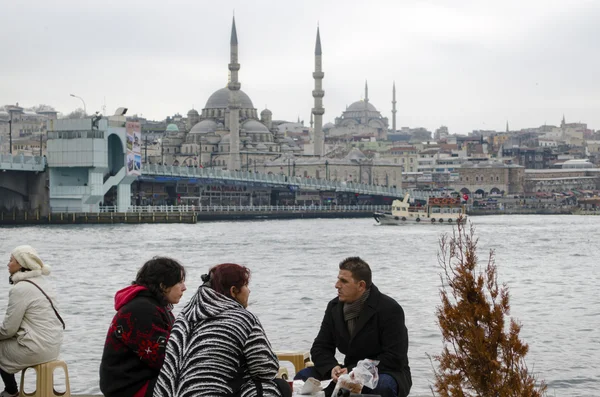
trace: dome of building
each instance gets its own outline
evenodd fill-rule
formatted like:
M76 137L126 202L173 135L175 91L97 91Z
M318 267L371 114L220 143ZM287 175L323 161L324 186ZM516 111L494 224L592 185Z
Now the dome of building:
M269 149L267 147L264 143L260 142L262 143L258 143L257 147L256 145L257 150L265 151Z
M358 148L353 148L345 158L346 160L355 161L359 161L363 160L367 158Z
M188 111L187 115L188 117L191 116L199 116L199 114L197 110L193 109L192 109Z
M221 136L218 135L213 132L209 132L206 136L206 139L209 144L218 144L221 140Z
M228 107L230 91L227 87L215 91L209 98L205 106L206 109L222 109ZM251 100L247 94L241 90L238 91L239 94L238 97L241 109L253 109L254 107Z
M322 126L323 130L330 129L334 127L334 124L330 122L326 123L323 127Z
M213 132L216 131L217 125L213 120L206 119L199 122L194 125L190 131L190 134L203 133Z
M260 117L267 116L271 116L272 114L272 113L269 109L266 109L262 110L260 114L262 116Z
M225 134L227 135L224 135L221 139L220 143L225 144L229 144L230 142L231 137L230 134Z
M370 102L366 102L363 100L359 101L358 101L351 104L346 111L362 111L366 110L376 112L377 110Z
M270 133L269 129L263 124L259 121L250 119L250 120L245 121L240 127L242 129L246 131L244 132L251 133Z
M168 124L166 128L166 132L179 132L179 129L177 125L172 123L170 124Z

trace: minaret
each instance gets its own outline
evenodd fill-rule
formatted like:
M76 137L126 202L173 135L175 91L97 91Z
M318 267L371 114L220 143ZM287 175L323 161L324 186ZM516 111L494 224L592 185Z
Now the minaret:
M368 103L369 102L368 93L368 84L366 79L365 84L365 96L364 101Z
M392 113L392 130L395 135L396 132L396 111L397 113L396 106L396 95L395 80L393 83L393 95L392 106L393 104Z
M235 20L234 16L232 24L230 47L230 62L228 66L230 75L230 80L228 84L228 89L230 90L228 107L229 111L230 150L228 165L228 170L239 170L240 166L239 149L240 145L239 128L239 110L240 106L238 97L241 85L238 81L238 72L240 68L238 61L238 44Z
M314 124L315 124L313 136L314 142L314 155L319 156L323 156L324 152L324 136L322 128L322 123L324 111L322 100L325 94L322 88L322 82L324 75L322 71L322 53L319 28L318 27L317 32L315 52L315 70L313 74L313 77L315 81L315 87L312 93L314 100L314 107L311 112L314 116Z
M507 120L506 127L506 133L509 133L510 132L509 128L509 124Z
M310 127L312 130L314 122L313 119L313 115L311 111L310 120Z

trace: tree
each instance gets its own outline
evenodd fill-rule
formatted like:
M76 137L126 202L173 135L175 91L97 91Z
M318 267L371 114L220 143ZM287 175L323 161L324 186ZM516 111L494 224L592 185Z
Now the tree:
M83 118L87 116L83 109L81 108L77 108L66 116L65 118L70 119L74 119Z
M41 105L31 107L30 109L35 112L46 111L53 111L55 110L52 106L44 104L39 104Z
M487 265L483 268L478 266L477 241L473 224L467 232L464 225L459 224L452 236L442 236L440 240L440 251L438 255L438 261L442 269L441 277L442 285L440 292L442 303L437 310L438 323L443 337L444 345L442 353L434 358L439 364L435 371L435 382L432 392L443 397L540 397L546 395L546 386L543 381L537 386L535 378L528 369L524 359L528 351L528 345L518 339L521 325L508 316L510 311L508 287L504 284L498 285L494 251L490 250ZM510 320L507 328L505 324L505 320Z

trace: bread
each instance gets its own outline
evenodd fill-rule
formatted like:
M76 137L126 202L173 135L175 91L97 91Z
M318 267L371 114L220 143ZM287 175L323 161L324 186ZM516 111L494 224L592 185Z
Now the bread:
M349 379L349 377L343 376L338 379L338 387L348 389L352 393L360 394L363 386L359 382L352 379Z

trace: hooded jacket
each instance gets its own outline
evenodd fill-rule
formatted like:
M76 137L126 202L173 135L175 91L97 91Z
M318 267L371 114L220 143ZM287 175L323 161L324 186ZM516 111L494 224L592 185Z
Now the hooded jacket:
M137 285L132 285L117 292L115 296L115 307L116 313L110 325L106 338L100 369L100 388L105 397L119 397L144 396L146 388L151 390L150 383L155 381L164 360L165 347L174 319L170 309L161 302L145 287Z
M14 286L10 289L7 308L3 323L0 327L0 368L9 373L16 373L27 367L54 360L58 358L63 339L63 328L48 300L38 288L25 280L31 280L36 284L48 295L59 312L54 291L51 285L43 275L50 274L50 266L45 266L44 270L33 270L25 272L17 272L11 276Z
M274 381L278 370L279 364L258 318L236 301L217 292L206 286L201 286L179 316L173 328L167 347L166 357L154 390L154 397L228 396L237 395L244 397L258 396L257 387L262 387L264 397L282 397Z

